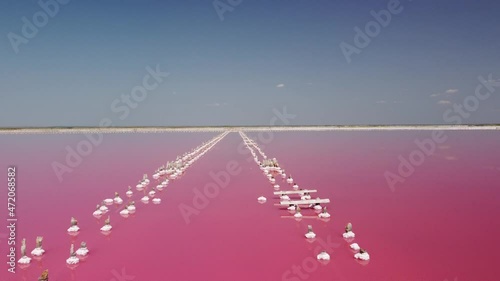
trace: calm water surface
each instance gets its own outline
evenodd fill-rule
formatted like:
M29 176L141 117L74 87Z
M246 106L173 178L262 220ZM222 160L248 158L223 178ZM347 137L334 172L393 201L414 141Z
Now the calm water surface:
M328 209L332 216L329 221L317 220L313 210L303 210L304 219L297 221L286 211L273 205L279 201L271 193L275 191L252 160L238 133L231 133L187 170L181 178L172 182L157 196L163 200L159 205L140 203L143 193L135 191L135 186L144 173L151 175L156 168L215 136L207 133L127 134L105 135L102 143L59 180L52 168L53 161L65 164L66 146L75 147L85 137L78 135L0 136L1 165L6 177L8 165L17 166L17 241L27 238L28 253L33 249L36 236L43 236L46 253L40 261L33 260L30 266L13 274L7 272L7 264L3 263L0 280L36 280L43 269L49 269L51 281L76 280L84 281L245 280L381 280L499 280L500 224L500 132L446 132L447 140L436 148L413 173L390 189L384 176L386 171L398 174L399 156L406 158L416 149L415 140L429 138L429 131L402 132L286 132L266 134L247 133L258 142L269 157L275 157L301 187L318 189L317 196L331 199ZM135 200L138 212L126 219L119 215L117 206L111 206L112 234L106 237L99 232L105 218L97 219L92 216L96 205L106 198L112 198L116 190L126 202ZM76 269L69 269L65 263L72 242L77 247L81 241L87 242L91 254ZM355 242L370 253L371 260L366 263L356 261L348 245ZM66 233L72 216L78 219L81 232L76 238ZM342 239L343 228L350 221L357 236L352 242ZM314 257L323 249L328 250L332 259L327 263L319 263ZM0 195L2 207L0 217L5 224L7 215L5 187ZM6 229L0 231L0 252L6 262ZM309 223L318 236L313 242L303 238ZM124 195L129 185L134 187L134 196L129 199ZM265 204L257 204L257 198L263 195L269 199ZM291 188L279 179L283 191Z

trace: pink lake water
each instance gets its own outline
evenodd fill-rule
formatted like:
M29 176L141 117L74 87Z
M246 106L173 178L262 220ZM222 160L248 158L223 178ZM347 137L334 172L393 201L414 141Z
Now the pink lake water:
M318 189L316 196L332 200L327 206L332 216L329 221L316 220L314 210L303 210L304 219L296 220L285 210L274 206L273 187L253 161L237 133L229 134L189 168L181 178L172 182L157 196L163 200L159 205L140 203L143 193L137 192L135 186L145 172L151 177L155 169L217 135L206 133L125 134L107 134L97 147L59 181L51 165L55 161L65 164L66 146L74 147L85 138L81 135L0 135L0 161L5 180L8 166L13 165L17 167L17 259L20 254L21 239L26 237L28 254L34 247L36 236L43 236L46 253L40 261L33 260L28 268L17 268L15 274L7 272L6 227L0 227L0 255L5 258L0 274L0 281L36 280L44 269L48 269L51 281L89 281L242 280L290 280L431 281L500 280L499 258L500 248L500 132L483 131L465 132L446 132L447 139L409 176L390 189L384 176L386 171L398 174L399 154L405 158L416 149L415 140L429 138L431 132L426 131L388 132L314 132L248 133L270 158L275 157L301 188ZM106 198L112 198L116 190L126 202L135 200L138 212L128 218L121 217L113 205L110 209L112 233L105 237L99 230L105 218L97 219L92 216L95 206ZM81 241L86 241L91 254L75 268L70 270L65 263L72 242L77 249ZM371 257L369 262L358 262L348 244L354 242L366 249ZM0 219L7 226L7 183L3 180ZM78 219L81 232L76 238L66 233L72 216ZM357 236L352 242L342 238L344 227L350 221ZM205 200L193 200L207 185L216 186ZM327 263L321 263L315 259L320 250L327 250L332 259ZM317 237L313 242L304 238L308 225L312 225ZM134 195L130 200L124 195L129 185L133 187ZM265 205L257 202L258 196L268 197ZM285 182L277 179L283 190L291 189ZM189 215L181 213L191 207Z

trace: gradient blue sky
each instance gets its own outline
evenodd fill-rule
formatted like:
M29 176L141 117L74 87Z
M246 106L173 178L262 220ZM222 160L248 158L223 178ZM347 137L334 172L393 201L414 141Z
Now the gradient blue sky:
M273 108L281 110L286 106L288 113L297 115L289 124L448 124L442 117L445 111L474 93L480 75L500 80L500 1L479 1L401 0L402 12L392 16L391 22L357 55L353 55L351 63L347 62L339 46L342 41L353 45L354 27L363 27L373 19L369 11L386 9L388 1L352 0L280 0L244 0L221 20L213 6L213 1L75 0L60 6L60 10L28 43L19 45L19 53L15 53L8 38L9 31L21 35L22 17L32 18L41 9L36 1L5 0L0 2L0 127L23 126L98 126L101 119L108 118L117 126L156 125L268 125L273 115ZM113 101L142 83L147 66L157 66L171 75L154 90L125 118L110 108ZM480 102L478 110L465 119L463 123L500 123L500 87L488 100Z

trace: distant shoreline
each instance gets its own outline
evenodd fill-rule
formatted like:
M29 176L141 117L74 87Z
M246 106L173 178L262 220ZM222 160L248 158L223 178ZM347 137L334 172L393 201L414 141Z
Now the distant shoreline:
M380 131L387 130L391 131L402 130L450 130L454 131L469 130L500 130L500 125L320 125L316 126L311 126L201 126L167 127L152 126L150 127L32 127L10 128L0 128L0 134L62 134L95 133L152 133L175 132L212 132L235 131L255 132L264 131Z

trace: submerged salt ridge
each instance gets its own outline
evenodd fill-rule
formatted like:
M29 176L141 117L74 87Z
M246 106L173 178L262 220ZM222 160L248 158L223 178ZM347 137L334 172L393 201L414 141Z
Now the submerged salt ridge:
M66 174L64 180L72 186L59 189L57 198L75 198L76 190L85 190L68 212L62 211L55 197L39 197L50 192L52 173L41 168L32 158L51 161L70 140L65 136L33 136L23 142L32 144L21 151L15 144L9 145L12 149L4 153L6 159L14 159L19 168L31 176L22 178L26 188L18 190L24 204L19 204L19 213L23 215L23 227L19 229L18 237L27 237L28 255L35 246L36 235L44 235L43 266L49 269L57 280L71 280L72 271L64 266L70 245L66 241L59 251L52 251L59 242L54 237L65 238L70 216L75 216L82 231L76 238L75 247L84 239L90 244L89 258L74 270L75 280L111 279L110 271L114 269L121 273L115 262L125 266L126 274L155 281L168 272L170 278L181 280L199 280L217 274L227 281L238 275L241 280L261 280L263 271L274 280L281 280L285 269L301 264L305 257L318 258L312 252L319 239L331 234L334 242L339 237L340 247L348 247L349 251L333 249L330 263L311 273L310 280L343 276L351 280L387 280L387 264L395 280L409 280L416 276L440 276L451 279L450 272L461 272L457 278L465 280L495 280L500 273L494 263L499 244L489 238L500 235L500 229L490 220L497 215L498 163L491 156L499 154L500 133L482 133L446 132L448 139L445 147L436 149L404 184L398 185L394 192L388 188L380 170L390 167L400 154L411 153L406 146L417 138L425 139L430 132L344 133L326 132L320 134L276 133L272 142L266 143L265 152L277 158L301 188L318 187L322 196L333 198L331 222L321 228L311 222L306 212L296 228L294 219L276 220L273 211L273 186L263 185L265 180L254 164L246 162L248 155L239 155L237 148L241 141L236 134L229 135L184 178L165 190L163 204L143 206L140 200L142 193L135 191L135 179L141 177L144 163L156 164L144 170L150 172L163 160L161 151L182 151L202 141L192 140L193 135L185 135L185 149L174 140L182 137L159 135L106 135L106 141L75 172ZM197 215L192 215L190 224L185 224L178 209L179 204L192 202L195 186L201 191L212 179L208 173L223 171L230 159L235 159L245 172L237 176L230 175L229 184ZM110 214L115 229L113 235L106 237L90 235L101 227L91 215L103 198L111 198L115 191L126 192L128 184L134 188L133 198L138 206L138 215L126 221L119 216L117 208L111 205L107 214L102 216L101 222ZM208 245L223 245L216 237L224 237L224 245L238 245L238 253L254 253L250 241L262 235L259 228L252 226L258 222L272 236L258 241L267 254L251 258L241 257L236 261L228 258L235 249L218 248L218 260L225 269L223 273L205 266L206 261L212 260L213 250ZM361 248L366 247L373 260L365 267L362 260L352 262L354 253L344 241L338 227L352 220L355 225L356 241ZM46 229L42 234L32 214L33 210L44 213L58 226L56 230ZM156 241L157 251L164 253L170 263L142 262L150 253L149 240ZM141 232L149 241L132 243L126 232L135 232L137 228L150 229L154 221L155 231ZM30 268L18 272L30 280L37 280L42 270L33 258ZM307 224L312 224L317 237L311 248L303 246ZM487 238L463 226L463 220L474 220L477 227L489 230ZM283 236L294 249L294 255L283 253ZM403 248L413 253L410 259L396 259ZM213 228L211 212L217 213L222 226ZM414 234L429 227L434 229L431 237ZM125 245L129 254L126 259L115 253ZM186 269L189 261L198 264L198 273ZM267 196L267 204L261 205L254 200L261 195ZM434 251L435 240L444 241L441 251ZM189 258L177 254L185 251L197 253ZM456 217L442 212L443 208L455 210ZM415 205L426 206L412 213L408 208ZM241 208L245 197L254 203ZM22 136L15 136L5 142L24 140ZM456 246L452 241L475 241ZM456 161L447 161L445 156L456 155ZM471 194L477 203L471 208ZM97 244L100 253L91 252ZM120 167L119 173L108 167ZM435 268L443 259L448 262ZM260 211L267 215L255 217ZM339 209L352 210L347 214ZM314 167L306 164L314 160ZM283 182L281 190L289 186ZM137 146L139 138L144 145ZM76 173L92 177L80 177Z

